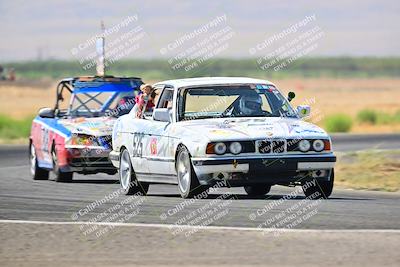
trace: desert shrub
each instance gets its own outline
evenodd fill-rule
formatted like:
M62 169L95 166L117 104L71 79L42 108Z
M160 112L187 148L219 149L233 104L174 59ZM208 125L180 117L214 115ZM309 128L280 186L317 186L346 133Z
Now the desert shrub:
M377 123L380 124L390 124L394 122L394 115L391 115L383 112L379 112L377 115Z
M362 123L375 124L377 123L378 119L378 115L376 111L368 109L365 109L358 112L357 116L357 120Z
M0 138L5 139L12 139L28 137L30 133L32 118L32 117L25 118L20 120L14 119L6 115L2 114L0 114Z
M400 110L397 110L395 114L393 116L393 120L396 122L400 122Z
M353 122L351 117L345 114L335 114L329 116L325 118L324 122L326 130L329 132L349 132L352 126Z

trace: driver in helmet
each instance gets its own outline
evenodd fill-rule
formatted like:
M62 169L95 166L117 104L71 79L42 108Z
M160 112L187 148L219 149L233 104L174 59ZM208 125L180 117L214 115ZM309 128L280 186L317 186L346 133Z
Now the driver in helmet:
M243 95L239 100L239 114L242 115L261 115L264 113L262 109L262 100L259 94L252 94L250 95Z

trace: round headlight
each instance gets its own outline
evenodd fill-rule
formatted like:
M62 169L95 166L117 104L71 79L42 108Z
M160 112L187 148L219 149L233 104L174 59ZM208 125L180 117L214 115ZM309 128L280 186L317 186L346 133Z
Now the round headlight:
M242 145L238 142L232 142L229 147L230 152L233 154L239 154L242 150Z
M298 144L298 146L300 150L300 151L305 152L309 151L311 146L310 142L307 140L301 140Z
M313 149L317 152L321 152L324 148L324 143L323 141L318 139L319 140L314 140L313 143Z
M215 153L220 155L225 153L227 148L226 149L226 145L225 144L220 142L221 143L216 143L214 147L214 149Z

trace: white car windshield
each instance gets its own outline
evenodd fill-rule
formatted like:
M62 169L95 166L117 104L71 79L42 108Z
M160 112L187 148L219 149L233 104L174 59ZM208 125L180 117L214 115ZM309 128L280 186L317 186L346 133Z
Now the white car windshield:
M297 114L290 105L286 98L272 85L256 84L248 85L212 86L197 88L186 88L180 91L178 108L179 120L187 120L224 117L289 117L298 118Z

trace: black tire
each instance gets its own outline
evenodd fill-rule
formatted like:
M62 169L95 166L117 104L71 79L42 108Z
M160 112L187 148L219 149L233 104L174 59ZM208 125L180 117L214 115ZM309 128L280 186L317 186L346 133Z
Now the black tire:
M53 148L52 152L53 166L53 172L55 176L55 181L58 182L71 182L73 178L73 172L62 172L59 167L58 164L58 159L57 154L55 149Z
M303 191L306 197L310 198L311 199L328 199L331 194L332 194L334 183L334 169L332 169L330 179L329 181L318 181L318 179L313 179L312 182L316 181L315 182L316 186L312 186L307 188L305 188L303 184Z
M262 184L258 185L244 186L244 189L249 196L258 197L264 196L270 192L271 186L270 184Z
M33 180L48 180L49 176L49 171L45 169L39 167L38 164L36 153L36 151L33 144L31 143L29 148L30 158L30 170Z
M208 195L207 191L209 188L208 186L200 185L197 177L192 165L191 161L191 157L189 152L186 147L182 146L178 148L178 151L176 161L176 169L178 177L178 187L180 194L182 198L191 198L197 196L204 198Z
M139 193L146 195L149 189L149 183L139 182L136 177L134 170L132 166L128 150L125 149L121 151L119 165L119 178L121 187L125 195L131 195Z

